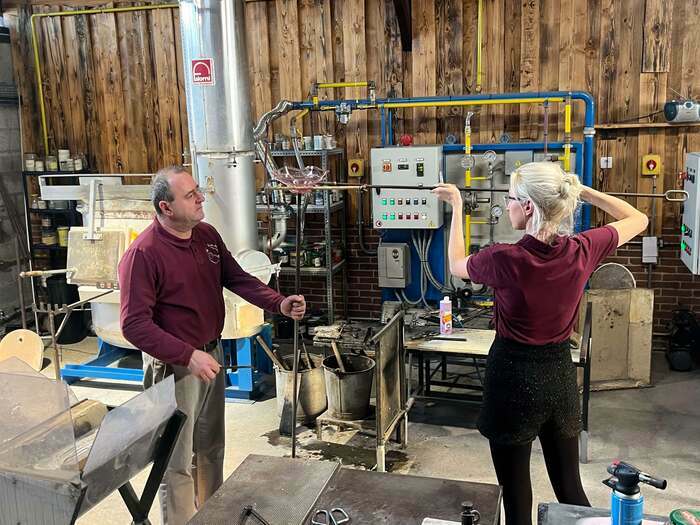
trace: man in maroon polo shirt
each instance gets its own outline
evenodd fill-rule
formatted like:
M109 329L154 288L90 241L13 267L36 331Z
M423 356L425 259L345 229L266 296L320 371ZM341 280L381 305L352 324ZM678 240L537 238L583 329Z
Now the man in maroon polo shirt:
M284 297L242 269L227 249L215 228L204 222L203 203L205 199L191 175L178 165L159 170L152 181L152 198L156 213L153 223L142 232L124 254L118 267L121 298L121 328L126 339L143 352L144 384L146 388L170 375L175 374L177 407L188 416L169 464L160 493L164 524L186 523L196 511L196 507L208 499L223 482L224 434L224 399L225 377L221 369L222 351L218 341L224 324L225 309L222 291L225 287L258 307L296 319L301 319L305 312L305 299L299 295Z

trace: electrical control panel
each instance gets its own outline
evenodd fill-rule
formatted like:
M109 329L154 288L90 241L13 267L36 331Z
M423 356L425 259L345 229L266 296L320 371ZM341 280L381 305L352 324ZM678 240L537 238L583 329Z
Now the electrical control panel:
M378 247L378 273L379 287L390 288L405 288L410 285L411 268L410 263L411 259L409 246L405 243L381 243Z
M443 158L442 146L413 146L409 147L395 147L375 148L371 150L371 185L404 186L408 187L404 189L383 188L371 190L372 202L373 226L378 229L436 229L443 225L443 204L430 191L417 189L421 187L433 187L442 181L442 171Z
M687 153L685 168L683 175L684 181L683 189L688 193L688 197L684 204L683 209L681 228L681 237L680 252L681 260L694 275L700 273L699 263L698 242L698 235L700 232L700 217L698 184L700 184L698 177L700 173L700 153Z

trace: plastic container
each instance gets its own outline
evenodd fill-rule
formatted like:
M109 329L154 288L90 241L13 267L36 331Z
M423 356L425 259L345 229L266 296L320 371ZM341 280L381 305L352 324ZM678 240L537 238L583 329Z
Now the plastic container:
M58 162L56 156L47 156L46 159L45 163L45 167L46 171L58 171Z
M58 245L62 247L68 247L68 237L69 227L66 226L62 226L57 228Z
M36 164L36 155L32 153L28 153L24 155L24 170L27 171L35 171L36 169L35 162Z
M448 335L452 334L452 305L451 301L449 297L445 296L440 302L440 334L444 335Z
M56 245L58 241L56 231L52 229L42 229L41 239L42 243L48 246Z

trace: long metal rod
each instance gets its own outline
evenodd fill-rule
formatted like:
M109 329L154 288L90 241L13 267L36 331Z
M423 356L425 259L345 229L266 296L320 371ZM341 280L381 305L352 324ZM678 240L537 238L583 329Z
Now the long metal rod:
M296 437L297 415L297 409L298 367L298 363L300 355L299 340L299 321L295 319L294 322L293 363L293 389L292 412L292 445L291 454L292 458L296 458ZM295 219L296 232L295 248L296 252L295 257L295 294L299 294L300 284L300 268L301 232L301 203L302 199L299 194L296 199L297 211Z
M23 330L27 328L26 310L24 296L23 282L21 277L22 269L20 254L20 242L19 237L15 237L15 250L17 270L18 293L18 297L20 309L22 326Z
M299 186L295 185L283 186L267 186L266 189L273 191L283 191L299 193L320 190L365 191L373 189L377 190L386 189L402 189L431 191L437 187L433 185L427 186L391 185L360 184L334 185L327 182L322 185L312 186ZM683 190L674 189L661 193L637 193L615 192L605 192L607 195L627 197L662 198L670 202L685 202L688 197L687 193ZM497 192L504 193L510 190L503 188L458 188L462 193L481 192ZM679 195L679 197L674 197L674 195Z

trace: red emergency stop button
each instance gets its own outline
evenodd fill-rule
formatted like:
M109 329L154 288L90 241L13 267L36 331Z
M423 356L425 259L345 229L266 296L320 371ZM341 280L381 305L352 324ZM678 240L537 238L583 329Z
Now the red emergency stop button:
M649 159L646 164L647 169L650 171L654 171L657 165L655 160L651 159Z

